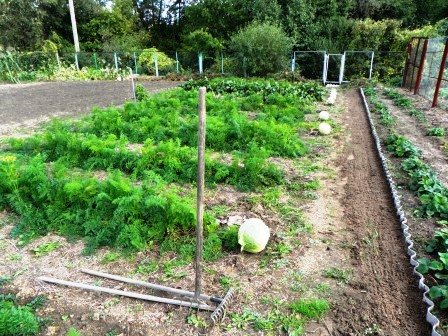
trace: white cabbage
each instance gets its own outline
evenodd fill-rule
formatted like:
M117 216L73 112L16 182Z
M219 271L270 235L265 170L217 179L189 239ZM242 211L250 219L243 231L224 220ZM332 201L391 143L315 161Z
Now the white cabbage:
M320 122L319 128L319 132L324 135L326 135L330 134L332 129L330 125L328 123L322 122L321 124Z
M257 253L263 250L266 246L270 237L270 231L268 227L262 220L255 218L250 218L245 221L240 227L238 233L238 242L241 246L241 250L253 253Z
M330 117L329 113L326 111L321 111L318 116L320 118L318 119L324 120L328 120Z

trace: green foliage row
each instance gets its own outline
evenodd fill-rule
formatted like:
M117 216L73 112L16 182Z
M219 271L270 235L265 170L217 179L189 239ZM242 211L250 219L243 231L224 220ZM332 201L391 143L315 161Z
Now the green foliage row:
M365 95L369 96L371 105L373 105L372 111L376 112L380 114L380 121L383 125L387 126L391 126L395 124L396 120L396 119L390 112L387 106L382 102L378 99L377 92L375 88L374 87L370 87L365 90Z
M42 319L35 316L35 313L37 309L41 308L46 299L44 296L38 296L25 305L18 304L18 299L12 295L0 295L0 336L23 336L34 335L38 333L45 321Z
M308 101L322 101L323 97L326 93L324 88L314 81L293 83L277 81L253 80L241 79L233 78L224 80L220 79L216 79L211 81L206 77L197 81L192 79L181 85L186 90L195 90L202 86L206 86L208 90L212 91L216 94L234 94L238 96L249 96L255 94L265 97L271 94L290 95L298 99Z
M105 245L120 247L132 250L141 250L151 242L162 243L165 239L180 240L184 235L194 232L196 217L194 198L179 196L180 190L174 186L168 187L165 181L156 173L148 171L140 181L140 185L125 176L118 170L111 171L103 181L83 170L70 170L60 161L50 164L46 163L40 154L33 157L25 157L3 156L0 161L1 191L0 206L8 206L21 215L21 219L13 231L13 236L18 236L23 242L36 236L52 231L75 238L84 237L87 244L87 253L98 247ZM206 213L204 223L207 232L212 233L216 230L216 220Z
M422 152L412 144L409 140L392 132L386 141L387 149L395 154L396 156L406 158L402 163L401 168L408 174L409 182L408 182L410 189L421 199L422 207L420 210L421 214L431 217L435 217L444 219L448 218L448 189L444 187L438 178L436 173L421 159Z
M421 151L414 147L412 143L403 137L392 134L387 140L387 149L393 152L397 156L407 158L401 163L401 168L407 173L409 180L408 184L410 188L420 199L422 206L417 212L417 214L440 219L445 222L448 218L448 189L441 183L436 174L421 158ZM426 250L434 256L430 259L426 258L421 258L418 260L420 264L418 270L423 274L432 274L437 280L437 285L432 286L429 292L430 297L438 302L440 309L448 309L448 253L446 253L448 246L448 229L443 229L434 233L434 239L429 242Z
M408 98L405 97L397 91L393 89L386 89L385 92L386 97L393 99L396 106L401 107L409 108L413 106L412 101Z

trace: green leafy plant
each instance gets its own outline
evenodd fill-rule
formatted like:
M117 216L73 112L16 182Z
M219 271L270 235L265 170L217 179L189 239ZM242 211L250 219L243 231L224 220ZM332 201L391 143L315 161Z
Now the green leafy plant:
M344 269L336 267L328 267L330 268L325 268L323 272L324 277L337 280L342 283L346 284L350 282L351 275L352 271L348 269Z
M290 304L289 308L295 312L297 312L307 318L314 319L320 319L330 308L330 307L327 301L323 299L299 299Z
M427 133L427 135L432 136L441 137L445 136L445 129L442 127L434 127L430 129L429 129Z
M37 258L38 257L48 254L53 251L57 249L59 246L59 242L55 241L50 241L52 242L44 243L37 247L32 249L32 250Z
M422 156L422 152L412 144L409 140L402 136L396 134L396 133L392 132L386 139L387 150L393 152L396 156L401 157L409 157L413 156L420 157Z

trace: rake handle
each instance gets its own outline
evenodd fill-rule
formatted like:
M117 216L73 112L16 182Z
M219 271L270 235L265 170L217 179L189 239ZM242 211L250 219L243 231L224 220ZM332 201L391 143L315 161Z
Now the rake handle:
M135 279L132 279L116 275L106 273L98 271L91 270L83 268L81 272L92 275L114 280L132 284L148 288L155 290L163 291L184 296L189 297L194 297L194 292L179 289L165 286L151 283ZM201 294L200 299L204 300L208 300L215 303L222 303L222 298L212 297L207 295Z
M173 299L159 297L155 296L120 290L113 289L105 287L95 286L81 283L62 280L44 276L40 276L38 280L61 285L77 288L100 292L116 295L124 296L143 300L156 302L176 305L185 307L189 307L204 310L210 311L214 311L216 308L203 304L199 304L195 302L191 302Z

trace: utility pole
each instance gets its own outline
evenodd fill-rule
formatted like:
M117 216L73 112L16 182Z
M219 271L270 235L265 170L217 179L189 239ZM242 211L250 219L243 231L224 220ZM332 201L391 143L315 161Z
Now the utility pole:
M77 55L80 51L77 28L76 21L74 6L73 0L69 0L69 6L71 21L73 34L75 50L75 58L76 68L79 70L78 58Z

